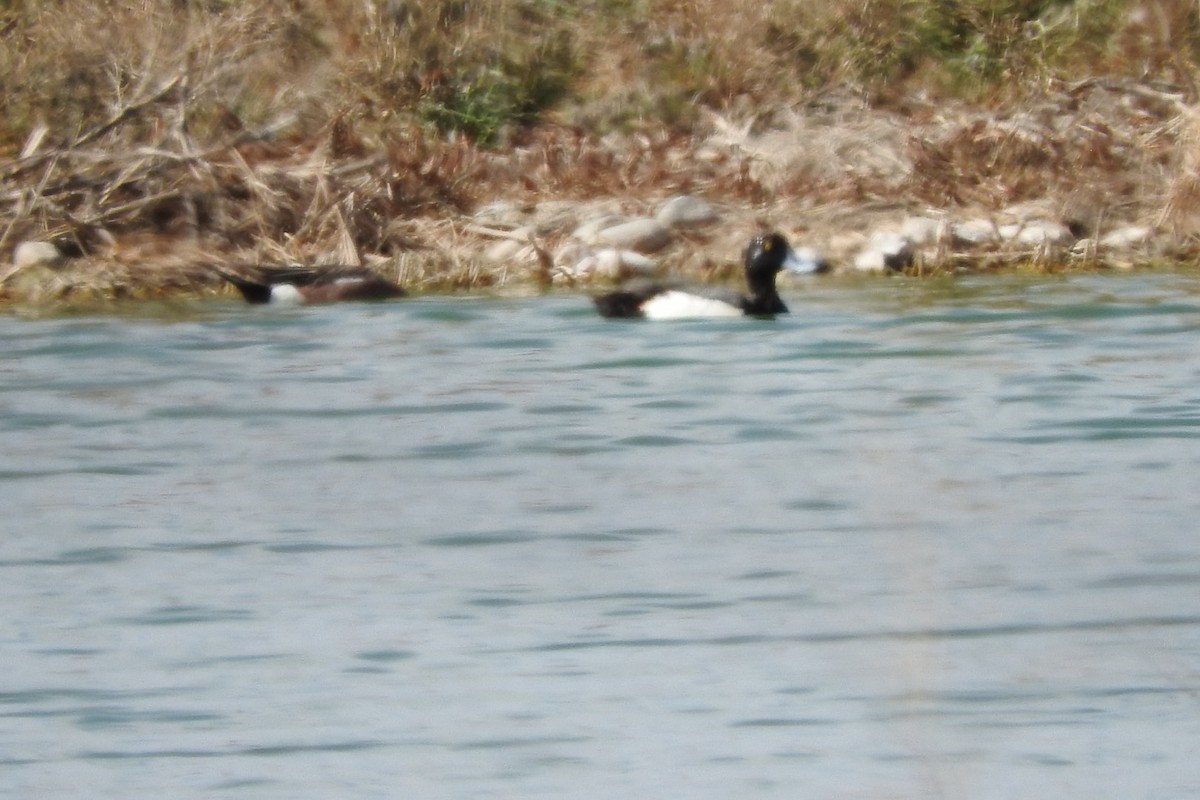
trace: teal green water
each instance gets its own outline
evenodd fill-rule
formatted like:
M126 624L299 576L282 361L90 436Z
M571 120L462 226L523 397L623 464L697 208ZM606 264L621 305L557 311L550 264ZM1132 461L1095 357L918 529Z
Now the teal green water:
M1200 276L1159 274L811 283L784 292L794 314L778 319L619 324L595 319L585 298L437 298L381 305L272 310L221 302L124 314L0 319L0 648L0 785L10 797L463 798L828 798L1197 797L1200 775Z

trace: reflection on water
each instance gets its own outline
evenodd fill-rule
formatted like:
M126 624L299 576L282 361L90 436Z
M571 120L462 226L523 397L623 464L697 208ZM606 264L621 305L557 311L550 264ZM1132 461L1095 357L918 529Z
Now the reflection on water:
M1195 535L1200 467L1200 281L1185 274L811 284L786 293L794 314L780 319L627 324L599 321L582 298L450 299L278 311L221 303L127 316L1 319L0 400L4 681L0 686L0 762L13 797L304 797L1194 797L1200 789L1194 743L1200 739L1200 542Z

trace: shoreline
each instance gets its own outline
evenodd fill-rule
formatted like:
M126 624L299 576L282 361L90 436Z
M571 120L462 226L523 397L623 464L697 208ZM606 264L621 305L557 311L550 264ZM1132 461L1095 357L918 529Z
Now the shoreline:
M372 268L415 294L598 287L649 274L713 281L739 280L741 249L752 234L771 228L827 257L836 273L962 274L1010 270L1041 271L1132 269L1195 264L1199 256L1200 156L1193 144L1200 116L1176 94L1134 83L1089 81L1055 87L1018 109L909 102L901 109L878 108L848 93L743 119L708 113L702 131L692 136L633 134L598 137L552 123L532 129L505 150L488 150L461 140L433 141L416 135L389 145L368 141L343 124L307 137L239 136L203 150L189 142L117 152L87 135L76 146L42 151L36 146L0 167L8 183L0 213L0 306L211 296L227 292L211 267L347 264Z

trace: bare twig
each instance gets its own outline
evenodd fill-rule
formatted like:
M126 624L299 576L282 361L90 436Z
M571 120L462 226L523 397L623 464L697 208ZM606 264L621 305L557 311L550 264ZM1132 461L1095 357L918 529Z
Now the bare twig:
M77 150L89 144L149 107L161 101L175 91L184 80L184 75L176 75L151 95L126 105L113 114L109 119L80 136L64 148L54 149L41 154L35 154L20 158L0 174L0 180L9 180L47 161L70 151Z

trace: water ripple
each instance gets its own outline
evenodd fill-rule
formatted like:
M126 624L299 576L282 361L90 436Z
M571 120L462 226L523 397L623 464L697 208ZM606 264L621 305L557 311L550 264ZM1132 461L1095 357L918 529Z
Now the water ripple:
M687 638L659 637L624 639L593 639L537 645L529 649L537 651L583 650L601 648L665 648L707 646L721 647L781 643L833 643L858 641L951 640L1057 634L1065 632L1167 628L1200 626L1200 616L1164 616L1139 618L1091 620L1057 623L1036 623L898 630L858 631L833 631L786 635L758 635Z
M272 757L327 753L352 753L386 747L386 743L373 740L346 740L328 742L267 745L254 745L240 748L214 749L148 749L121 751L115 750L100 750L84 751L78 754L79 758L87 760L194 759L223 758L231 756Z
M794 795L799 773L810 796L1004 797L1015 784L1030 796L1194 796L1196 664L1200 637L1195 436L1200 429L1200 276L1180 273L813 281L787 298L794 312L775 320L619 325L598 319L586 298L566 292L531 298L421 298L397 304L268 310L220 301L183 315L0 318L0 428L5 432L0 596L7 691L0 693L5 786L13 796L162 796L351 797L379 791L424 797L658 796L676 785L753 800Z
M123 618L117 621L123 624L146 626L166 626L246 620L253 619L254 613L247 609L225 609L201 606L165 606L142 615Z

